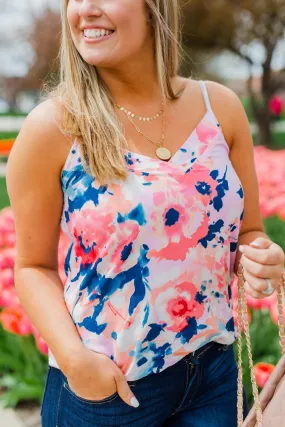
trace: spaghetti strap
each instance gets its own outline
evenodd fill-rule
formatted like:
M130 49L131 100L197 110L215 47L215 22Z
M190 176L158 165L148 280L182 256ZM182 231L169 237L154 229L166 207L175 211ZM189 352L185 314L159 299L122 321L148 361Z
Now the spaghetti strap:
M199 82L200 84L203 96L207 110L213 113L213 112L210 101L208 91L206 85L204 81L200 80Z

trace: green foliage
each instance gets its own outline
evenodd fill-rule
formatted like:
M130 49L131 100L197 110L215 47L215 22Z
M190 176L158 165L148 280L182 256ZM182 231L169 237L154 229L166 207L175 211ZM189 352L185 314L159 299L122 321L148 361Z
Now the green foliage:
M5 178L0 176L0 210L5 207L10 205L9 197L8 196L7 191Z
M20 401L27 400L32 400L40 403L42 398L47 369L47 357L39 352L36 346L34 336L29 336L25 337L12 334L4 330L0 324L0 345L1 349L0 358L0 370L1 374L0 381L0 387L4 389L4 393L0 397L0 405L6 407L15 407Z
M2 132L4 131L0 132L0 142L1 144L1 140L11 139L15 139L18 135L19 132L18 131Z
M272 150L276 150L285 149L285 133L283 132L274 132L273 135L272 142L270 146L271 151ZM257 145L257 136L256 133L253 137L254 145Z
M4 112L6 113L1 112L0 115L0 117L24 117L28 114L21 112Z
M283 221L279 218L277 216L273 216L265 219L264 220L265 231L267 234L271 239L273 241L282 247L282 248L285 252L285 221Z
M254 364L261 362L271 363L276 366L281 356L279 341L278 328L273 322L268 310L251 310L252 320L250 326L250 333L252 345L253 357ZM264 219L265 231L272 241L280 245L285 252L285 222L276 216L272 216L272 217ZM243 336L243 356L244 378L244 382L247 395L250 404L251 406L253 402L252 390L245 339ZM237 358L237 344L235 344L236 360Z
M279 342L278 327L272 321L268 310L252 310L252 320L250 326L250 332L252 347L253 358L254 364L261 362L270 363L276 365L281 357L281 352ZM243 370L244 374L243 378L246 392L249 403L251 405L253 404L252 387L251 382L245 338L243 337L242 341L243 357ZM238 347L236 342L235 347L236 359L237 361L237 353Z
M245 96L241 96L243 97L240 97L242 103L245 110L247 114L248 119L250 122L254 122L255 119L253 113L250 101L250 98Z

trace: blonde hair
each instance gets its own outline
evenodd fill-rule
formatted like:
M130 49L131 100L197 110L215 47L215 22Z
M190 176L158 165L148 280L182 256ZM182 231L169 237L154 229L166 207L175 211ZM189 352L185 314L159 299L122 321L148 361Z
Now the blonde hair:
M114 104L108 88L100 77L96 67L87 63L80 55L73 42L67 18L67 10L68 0L63 0L61 9L62 23L61 45L59 57L60 61L60 80L55 89L49 92L49 97L55 97L59 99L62 106L62 114L60 126L63 132L79 140L82 160L84 168L102 184L107 184L118 179L123 180L127 179L127 167L123 149L127 149L127 143L123 132L122 125L117 116L114 109ZM178 0L145 0L149 13L149 17L153 30L157 74L162 96L171 99L175 99L181 95L174 92L171 83L171 78L177 74L180 63L180 47L179 14Z

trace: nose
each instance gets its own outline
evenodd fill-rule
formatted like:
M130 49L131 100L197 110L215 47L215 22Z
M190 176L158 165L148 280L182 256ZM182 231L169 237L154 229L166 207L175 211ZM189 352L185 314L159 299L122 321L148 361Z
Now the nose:
M96 6L97 1L93 0L83 0L80 6L79 11L79 15L85 18L87 17L91 17L95 16L98 17L102 16L102 12L103 13L99 6Z

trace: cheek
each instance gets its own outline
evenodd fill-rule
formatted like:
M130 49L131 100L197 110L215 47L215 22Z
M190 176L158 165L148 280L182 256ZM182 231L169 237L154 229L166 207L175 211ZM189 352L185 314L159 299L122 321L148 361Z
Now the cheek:
M117 8L116 13L113 14L114 18L113 22L118 30L120 36L122 41L128 45L133 45L142 44L145 40L150 30L147 23L147 16L144 4L144 2L138 1L138 3L134 3L133 1L126 0L124 6L124 7Z
M73 30L74 30L78 24L79 23L79 19L78 8L77 8L75 3L73 2L69 2L68 5L66 14L69 25L72 31Z

